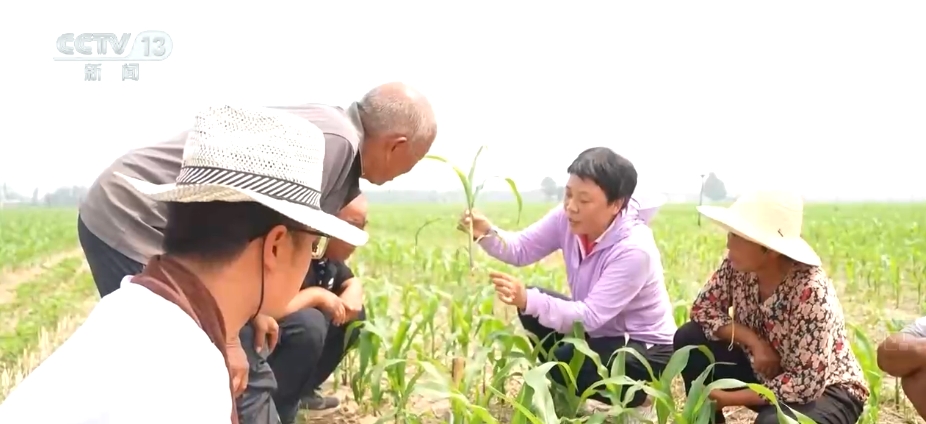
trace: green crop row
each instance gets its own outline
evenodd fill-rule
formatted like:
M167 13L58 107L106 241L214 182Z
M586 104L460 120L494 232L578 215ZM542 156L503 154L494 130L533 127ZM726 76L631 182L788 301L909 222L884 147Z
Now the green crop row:
M76 231L77 213L74 209L24 208L16 208L0 210L0 272L11 269L33 265L50 254L73 248L77 245L77 235Z

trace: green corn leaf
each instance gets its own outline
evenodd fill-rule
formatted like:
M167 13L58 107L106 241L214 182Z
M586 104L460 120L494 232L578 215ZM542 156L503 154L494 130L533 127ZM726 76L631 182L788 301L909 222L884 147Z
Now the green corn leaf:
M483 144L477 151L472 161L468 176L468 180L471 184L474 182L475 172L477 166L478 160L483 151L488 148ZM475 201L475 197L473 200Z
M621 347L612 354L612 358L620 354L629 354L638 360L644 367L647 371L651 381L657 381L655 374L651 366L644 356L638 350L628 347ZM612 361L612 368L609 376L622 375L626 374L622 371L618 372L623 366L624 361L618 358L618 360Z
M467 200L467 206L472 209L473 203L473 193L472 186L466 174L461 169L454 165L448 159L435 155L426 155L425 158L442 162L450 166L457 175L464 189Z
M525 399L531 390L528 385L523 385L516 400L512 398L504 393L492 387L487 387L487 389L495 393L495 394L503 399L517 411L511 419L511 424L525 424L528 422L531 424L545 424L545 422L532 413L531 410L526 407L522 404Z
M704 405L704 403L709 402L709 392L706 388L704 383L709 376L712 375L713 369L717 364L727 364L725 363L710 363L705 369L692 383L691 388L688 392L683 412L683 416L690 417L696 414Z
M583 339L572 337L561 339L560 343L573 345L576 351L580 352L593 362L599 375L607 375L607 369L602 365L600 357L597 353L589 347L587 342L583 337Z
M776 413L780 423L797 424L816 424L815 421L803 414L790 408L785 405L784 407L789 409L797 419L792 418L784 413L782 409L782 405L778 402L777 398L771 390L760 384L751 383L746 386L758 394L766 398L770 404L776 407ZM707 387L711 388L712 384Z
M557 362L548 362L529 370L523 375L525 384L531 387L534 391L531 401L533 408L538 414L538 416L544 424L559 424L559 419L555 411L554 403L549 389L550 383L547 377L550 370L553 366L557 366Z
M443 220L445 218L437 217L439 218L434 218L430 219L427 221L416 230L415 236L414 241L415 239L415 244L414 246L416 250L420 242L419 241L420 233L427 227L432 224L439 221Z
M511 178L499 176L492 176L484 181L476 187L474 189L474 198L478 196L479 192L483 189L488 181L492 179L501 179L507 183L512 193L515 197L518 208L518 212L516 222L519 225L523 209L523 199L514 180Z
M707 356L710 363L714 363L714 355L704 346L686 346L674 352L669 361L658 382L661 390L670 387L673 379L681 374L682 371L687 365L691 351L695 349L699 350Z

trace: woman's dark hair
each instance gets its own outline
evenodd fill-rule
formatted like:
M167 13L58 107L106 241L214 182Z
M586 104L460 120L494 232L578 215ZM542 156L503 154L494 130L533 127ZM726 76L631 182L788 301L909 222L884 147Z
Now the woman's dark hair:
M279 224L291 228L299 228L304 226L257 202L234 202L214 201L185 203L171 202L167 204L166 226L164 232L163 248L166 254L191 258L208 263L224 263L229 262L241 254L250 242L264 235Z
M624 200L624 208L626 208L626 202L634 193L637 183L637 172L630 161L606 147L594 147L581 152L568 168L567 172L584 180L591 180L603 191L609 204L619 200Z

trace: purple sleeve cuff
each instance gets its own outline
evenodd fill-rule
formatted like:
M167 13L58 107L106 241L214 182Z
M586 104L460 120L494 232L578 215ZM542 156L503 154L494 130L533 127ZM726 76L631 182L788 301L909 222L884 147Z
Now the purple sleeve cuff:
M537 316L540 302L543 301L542 297L545 296L543 293L536 289L531 288L526 291L526 303L524 313L531 316Z

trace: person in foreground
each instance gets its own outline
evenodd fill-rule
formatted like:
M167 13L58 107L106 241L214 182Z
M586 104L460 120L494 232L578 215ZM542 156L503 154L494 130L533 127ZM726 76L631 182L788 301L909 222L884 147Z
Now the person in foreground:
M184 160L175 184L156 184L119 174L131 187L154 201L166 202L163 253L152 257L139 275L123 277L120 289L102 299L75 333L14 389L0 407L0 423L101 424L130 423L238 423L225 342L228 334L234 334L255 315L281 316L308 269L314 243L322 234L359 244L366 243L367 233L322 211L319 204L324 154L324 135L308 121L278 111L223 106L208 108L198 115L184 152Z
M861 368L850 347L843 312L834 287L821 265L820 258L801 236L802 226L803 202L799 195L782 191L768 190L744 194L730 207L698 206L700 213L727 231L727 255L695 300L690 312L690 321L679 328L674 340L675 349L704 345L712 352L717 362L728 362L734 365L717 364L705 383L725 378L766 385L778 401L822 424L845 424L857 422L869 395ZM709 394L717 409L715 415L716 422L724 422L723 408L733 406L746 406L757 412L756 424L778 423L775 407L750 388L730 391L716 390ZM687 391L708 366L708 358L699 351L692 351L688 364L682 373Z
M466 229L472 223L473 235L488 254L510 265L524 266L534 263L558 250L562 250L571 297L542 288L529 288L513 276L497 272L490 274L498 295L503 302L517 307L523 328L544 341L544 349L548 350L573 328L574 322L581 322L585 329L589 346L606 362L610 362L613 352L622 347L634 348L646 358L656 373L661 373L672 354L672 339L675 329L671 304L664 282L661 260L651 229L633 206L639 204L632 198L637 182L637 173L631 162L607 148L599 147L583 151L568 168L569 177L563 204L523 231L512 234L497 229L483 216L476 213L462 217L459 228ZM577 378L580 393L601 379L591 361L585 361ZM637 359L627 355L626 374L635 380L650 381L650 374ZM560 345L546 358L569 362L574 350L573 345ZM644 392L638 391L627 407L652 406ZM551 377L562 384L563 375L555 370ZM608 403L608 399L597 394L592 399ZM642 414L652 413L652 407L638 411ZM655 214L649 210L644 216L651 217Z
M282 423L291 424L295 421L300 403L316 416L334 410L339 404L339 398L320 396L320 385L330 376L357 339L359 328L352 328L353 322L361 322L365 319L362 282L344 262L353 254L355 247L336 239L330 239L321 259L313 262L300 291L287 305L284 318L280 321L281 341L267 360L276 378L277 388L273 398ZM362 230L366 227L367 201L361 194L341 210L338 217Z
M363 178L378 186L408 172L425 156L436 136L436 122L430 103L422 94L402 83L388 83L372 89L363 98L346 109L322 104L310 104L275 108L313 123L324 133L324 161L320 203L323 211L334 215L359 193L359 179ZM118 159L94 182L80 207L77 228L80 243L102 298L119 288L122 277L139 273L150 256L161 254L167 207L143 197L125 180L115 176L116 172L158 184L171 183L180 173L184 144L190 131L186 130L168 141L130 151ZM257 352L252 341L240 341L242 335L260 341L269 339L269 350L275 337L276 323L269 317L257 316L240 332L230 333L228 343L236 393L243 393L251 378L257 378L247 396L238 403L245 421L253 424L274 423L275 408L271 404L271 394L276 386L273 375L265 361L267 351Z
M904 392L920 416L926 419L926 317L920 317L898 333L891 335L879 345L877 355L878 366L881 370L890 375L900 379Z

